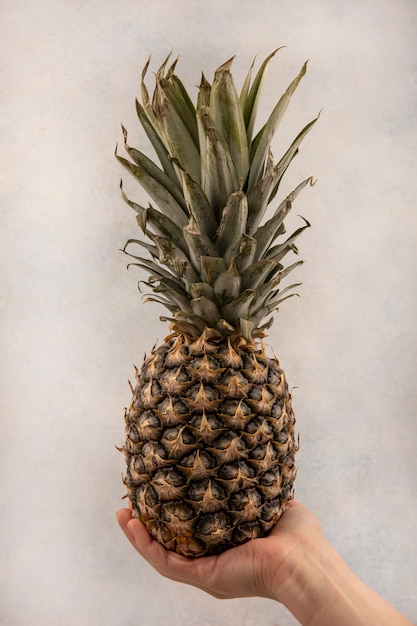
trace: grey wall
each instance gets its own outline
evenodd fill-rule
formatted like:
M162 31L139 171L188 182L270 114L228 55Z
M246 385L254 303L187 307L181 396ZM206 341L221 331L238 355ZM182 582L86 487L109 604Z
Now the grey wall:
M167 1L121 0L55 2L3 0L1 10L1 135L4 148L0 176L2 192L2 313L3 371L1 435L2 531L2 624L9 626L149 626L191 624L292 626L297 623L279 604L259 599L220 602L196 590L164 580L134 553L117 527L114 514L121 504L123 460L113 446L123 442L123 408L129 401L128 378L151 345L166 334L156 305L143 306L136 290L137 275L125 271L125 258L117 251L136 231L134 216L120 198L118 184L122 173L112 155L116 141L121 142L120 120L130 129L130 141L143 149L147 144L135 120L134 107L142 66L152 52L155 70L170 49L181 55L178 71L190 89L199 82L201 68L210 77L215 67L236 53L235 77L239 85L254 55L261 59L278 45L287 45L271 63L261 120L308 57L309 69L274 146L277 157L289 139L323 107L322 116L293 165L283 191L311 174L320 180L314 188L305 190L293 213L304 215L314 224L298 244L306 263L298 272L303 297L285 302L267 341L280 358L292 386L302 446L296 496L318 514L326 534L356 572L410 618L417 621L416 573L416 316L416 86L415 77L417 4L412 0L256 0ZM144 197L126 179L126 187L138 200Z

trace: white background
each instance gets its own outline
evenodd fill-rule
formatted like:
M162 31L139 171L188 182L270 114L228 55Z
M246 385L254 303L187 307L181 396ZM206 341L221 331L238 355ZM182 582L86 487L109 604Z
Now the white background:
M123 407L130 402L127 380L155 341L163 339L168 330L157 319L164 311L152 304L143 305L136 288L137 274L125 271L126 259L117 249L138 232L133 212L119 198L119 177L124 176L131 198L143 200L143 192L128 180L112 155L116 142L122 143L120 121L128 127L130 143L148 151L146 139L135 118L134 99L139 93L140 72L151 52L154 72L171 49L181 56L177 71L194 95L202 68L210 80L215 68L235 53L234 75L239 87L255 54L260 62L275 47L285 45L271 64L259 120L263 120L307 57L310 65L273 146L277 156L322 107L322 116L291 166L283 192L311 174L320 180L299 197L291 223L299 225L299 213L314 225L299 241L300 255L306 262L296 277L303 282L301 297L286 301L267 340L279 357L292 387L301 440L296 496L318 514L326 534L354 570L412 620L417 620L416 383L416 241L416 35L417 5L414 0L223 0L198 1L90 0L3 0L1 7L1 164L2 394L1 431L2 543L2 625L14 626L150 626L187 624L292 626L297 623L281 605L260 598L219 602L197 590L162 579L133 551L116 525L114 512L121 506L123 459L113 446L123 443Z

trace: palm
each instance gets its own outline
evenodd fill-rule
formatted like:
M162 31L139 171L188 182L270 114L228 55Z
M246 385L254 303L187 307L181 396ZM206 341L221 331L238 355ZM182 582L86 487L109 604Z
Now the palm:
M268 537L251 541L225 552L218 556L203 557L195 559L189 559L175 553L166 551L162 546L153 540L139 520L132 518L130 509L122 509L118 514L118 521L133 546L159 573L174 580L195 586L219 598L230 598L259 595L272 598L274 585L282 564L295 545L301 545L304 538L319 530L319 525L315 517L301 504L294 501L270 533Z

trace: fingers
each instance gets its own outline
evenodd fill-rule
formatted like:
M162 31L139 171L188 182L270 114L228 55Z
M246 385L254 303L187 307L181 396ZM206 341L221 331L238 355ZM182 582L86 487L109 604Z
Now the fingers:
M138 519L132 517L131 509L123 509L117 512L117 519L120 526L130 542L143 558L162 575L176 581L192 584L196 583L194 570L196 569L195 562L174 552L168 551L161 545L152 539L145 527Z
M132 519L131 511L128 509L122 509L117 512L116 517L119 525L125 534L127 538L134 547L136 547L134 537L130 531L127 527L128 522Z

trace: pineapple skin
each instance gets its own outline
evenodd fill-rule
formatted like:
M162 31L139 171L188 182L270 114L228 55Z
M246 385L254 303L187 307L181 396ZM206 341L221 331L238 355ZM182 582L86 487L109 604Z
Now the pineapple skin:
M194 338L175 332L146 357L140 371L136 370L136 384L129 409L125 411L126 439L124 448L127 470L124 480L135 517L142 521L153 538L169 549L190 558L216 554L268 533L293 499L293 485L296 474L295 455L299 447L295 434L295 419L285 375L277 359L267 356L263 344L256 345L240 336L222 336L206 328L200 337Z

